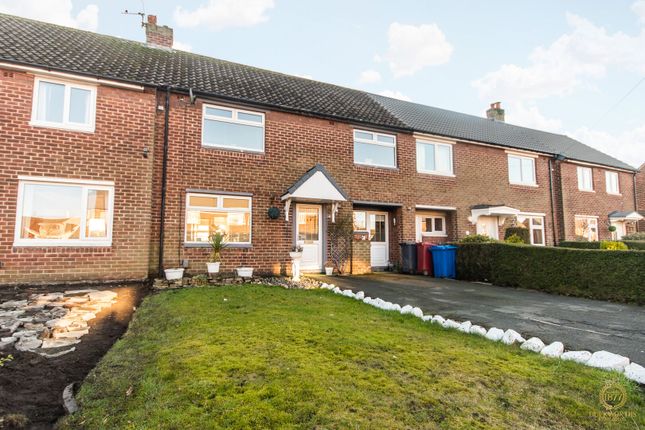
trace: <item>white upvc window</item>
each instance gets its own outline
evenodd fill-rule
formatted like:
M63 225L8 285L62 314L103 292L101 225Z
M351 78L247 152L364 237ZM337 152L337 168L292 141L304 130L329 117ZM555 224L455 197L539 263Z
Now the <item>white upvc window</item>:
M202 146L207 147L262 153L265 149L265 114L258 112L242 110L228 107L204 104L203 108L202 135Z
M417 162L417 168L418 172L426 173L449 176L453 176L453 151L452 144L439 143L422 140L416 140Z
M424 213L416 215L416 238L417 242L421 242L424 237L447 237L446 222L446 218L444 214L438 213Z
M14 246L111 246L114 197L114 182L98 181L83 181L55 178L19 177L19 183L14 242Z
M593 177L591 168L587 167L578 166L577 171L578 187L580 191L594 191L593 184Z
M58 128L86 132L93 132L95 128L96 96L96 87L46 78L36 77L34 83L32 110L32 115L30 124L34 126Z
M515 185L521 185L536 186L535 158L531 157L512 154L508 154L508 160L509 182Z
M230 245L251 245L251 197L246 196L193 193L188 193L186 204L185 231L185 244L207 244L211 235L217 232L226 234L225 241Z
M354 130L354 163L359 164L380 167L396 168L396 136L368 131Z
M619 177L618 172L605 171L606 181L606 193L611 194L620 195Z
M575 215L575 233L576 237L590 241L598 241L598 218L594 216L589 216Z
M544 216L525 216L522 224L525 228L529 229L530 235L530 243L533 245L545 246L545 239Z

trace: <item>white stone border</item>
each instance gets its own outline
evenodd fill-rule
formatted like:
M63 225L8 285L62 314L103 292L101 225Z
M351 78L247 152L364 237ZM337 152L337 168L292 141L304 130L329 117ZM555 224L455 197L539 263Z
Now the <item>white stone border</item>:
M394 311L404 314L409 314L431 323L438 324L447 329L455 329L465 333L481 336L493 341L500 341L506 345L519 344L521 349L535 352L547 357L573 361L589 366L609 371L617 371L623 373L625 377L640 384L645 384L645 367L632 362L626 357L606 351L597 351L593 353L586 351L565 351L562 342L553 342L546 346L539 338L535 337L525 340L521 334L511 329L504 330L494 327L487 329L478 325L473 325L470 321L460 322L449 319L445 319L440 315L424 315L420 308L407 305L403 306L378 298L366 297L363 291L356 293L348 289L342 290L333 284L321 283L320 288L332 291L333 293L360 300L364 303L386 311Z

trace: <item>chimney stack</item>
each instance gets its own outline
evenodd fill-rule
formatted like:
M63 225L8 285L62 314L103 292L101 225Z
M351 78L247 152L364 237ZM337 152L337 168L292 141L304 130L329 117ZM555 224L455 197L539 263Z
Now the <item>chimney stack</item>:
M501 102L493 102L495 103L491 103L490 107L486 112L486 117L491 120L504 122L505 120L505 113L504 109L501 108Z
M168 48L172 48L173 44L173 29L167 26L157 26L157 17L154 15L148 15L146 25L145 23L146 35L146 43L153 47Z

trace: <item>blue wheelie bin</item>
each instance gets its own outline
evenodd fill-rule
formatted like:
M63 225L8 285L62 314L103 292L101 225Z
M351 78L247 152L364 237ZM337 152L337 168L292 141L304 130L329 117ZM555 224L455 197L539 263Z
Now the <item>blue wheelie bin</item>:
M438 245L431 248L432 257L433 261L434 277L439 278L445 278L456 279L456 253L457 247L452 245Z

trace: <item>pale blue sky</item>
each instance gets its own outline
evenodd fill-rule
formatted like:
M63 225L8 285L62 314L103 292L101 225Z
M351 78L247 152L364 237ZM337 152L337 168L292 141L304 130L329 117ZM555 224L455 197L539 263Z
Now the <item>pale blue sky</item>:
M572 0L562 1L387 1L205 0L176 2L147 0L144 12L157 15L159 24L173 26L176 41L197 53L374 92L400 95L416 102L482 116L489 102L500 100L507 111L507 122L568 134L634 165L645 162L645 81L608 114L609 109L645 76L645 0L607 1ZM47 2L0 0L0 11L59 22L116 36L143 41L144 35L138 17L121 15L122 10L142 11L140 0L51 0Z

